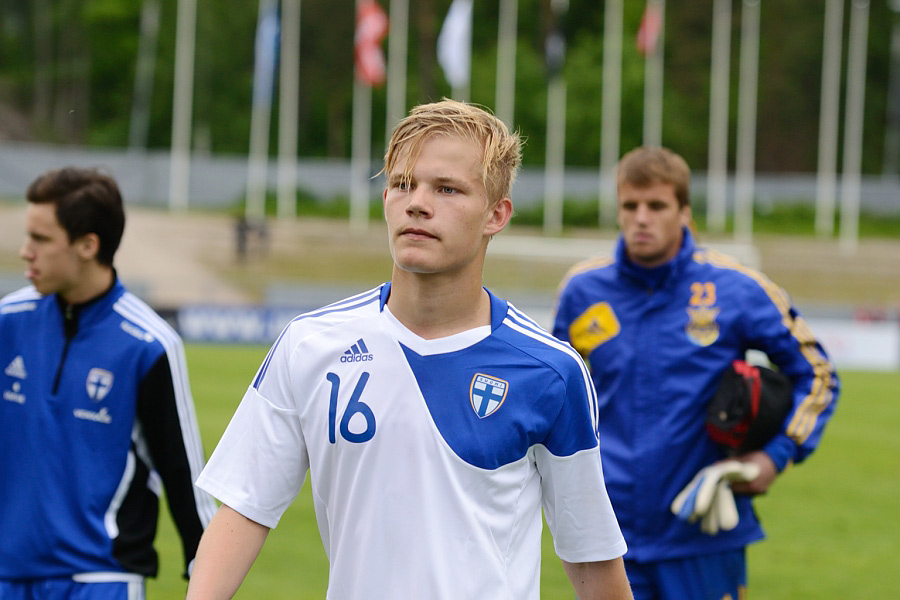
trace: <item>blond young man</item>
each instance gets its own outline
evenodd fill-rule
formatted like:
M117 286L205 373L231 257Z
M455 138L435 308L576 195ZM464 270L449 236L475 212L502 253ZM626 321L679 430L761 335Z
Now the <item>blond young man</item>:
M308 472L322 541L330 562L328 598L539 599L541 508L545 511L559 553L580 599L630 599L621 558L626 549L605 493L595 430L593 389L582 360L512 306L481 287L487 242L507 225L512 213L510 189L520 163L520 139L491 114L468 104L446 101L416 107L394 130L385 159L384 211L394 265L390 283L296 318L273 345L198 483L225 503L202 540L188 598L227 598L233 596L262 546L266 536L298 492Z

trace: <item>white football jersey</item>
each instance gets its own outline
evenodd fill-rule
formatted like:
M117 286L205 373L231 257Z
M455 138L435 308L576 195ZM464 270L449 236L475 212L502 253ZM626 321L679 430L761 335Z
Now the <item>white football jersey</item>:
M396 598L463 599L539 599L542 506L559 556L569 562L608 560L623 555L626 548L604 487L596 434L596 403L590 376L579 356L506 302L492 295L492 325L429 341L410 332L385 308L391 285L386 285L293 319L270 350L197 484L243 515L266 526L274 527L309 475L320 534L330 563L328 599Z

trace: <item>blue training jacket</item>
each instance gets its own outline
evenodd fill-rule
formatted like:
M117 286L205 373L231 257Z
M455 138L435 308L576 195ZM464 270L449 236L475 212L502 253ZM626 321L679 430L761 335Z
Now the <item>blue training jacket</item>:
M0 302L0 522L0 579L93 576L116 581L116 574L156 575L158 563L153 544L158 518L158 500L164 485L185 555L185 570L194 556L201 533L216 509L212 498L192 485L204 462L181 341L174 329L117 281L107 293L83 305L65 306L56 295L41 296L31 286L10 294Z
M599 401L599 437L607 488L629 548L626 558L645 562L735 549L765 537L748 496L737 496L740 521L736 529L713 536L701 533L699 523L689 524L672 515L669 508L673 499L700 469L725 456L709 437L704 426L707 406L726 368L750 349L761 350L794 384L794 407L782 430L765 448L780 472L791 462L801 462L815 449L838 400L839 380L829 358L785 293L763 275L716 251L696 246L687 227L679 255L666 265L646 270L629 261L621 238L614 258L593 258L574 266L561 287L554 323L554 335L571 343L589 362Z

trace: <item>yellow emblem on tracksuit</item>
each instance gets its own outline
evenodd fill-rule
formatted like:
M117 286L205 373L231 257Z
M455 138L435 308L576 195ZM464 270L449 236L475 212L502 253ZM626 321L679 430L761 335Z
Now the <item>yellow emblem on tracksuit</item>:
M569 328L569 338L574 348L586 359L594 349L613 338L620 333L621 326L611 306L606 302L601 302L592 305L573 321Z

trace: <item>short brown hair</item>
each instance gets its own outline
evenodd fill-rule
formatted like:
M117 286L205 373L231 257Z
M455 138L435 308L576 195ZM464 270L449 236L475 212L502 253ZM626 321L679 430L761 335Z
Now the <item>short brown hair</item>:
M111 266L124 231L125 217L122 199L118 186L113 178L94 169L67 167L46 172L38 177L29 185L26 194L27 201L36 204L53 204L58 222L66 232L70 243L90 233L96 234L100 241L97 259L100 264Z
M619 162L617 170L617 189L626 183L636 187L646 187L659 183L672 185L680 208L690 205L690 169L684 159L679 155L665 147L640 146L625 154Z
M408 149L403 170L402 178L408 181L423 144L429 137L442 135L459 137L474 142L482 148L482 181L485 187L489 206L505 197L511 197L511 189L521 164L521 138L517 132L511 132L502 121L483 108L472 104L445 99L439 102L420 105L412 109L409 115L399 122L392 133L385 156L382 172L388 175L396 167L402 151Z

